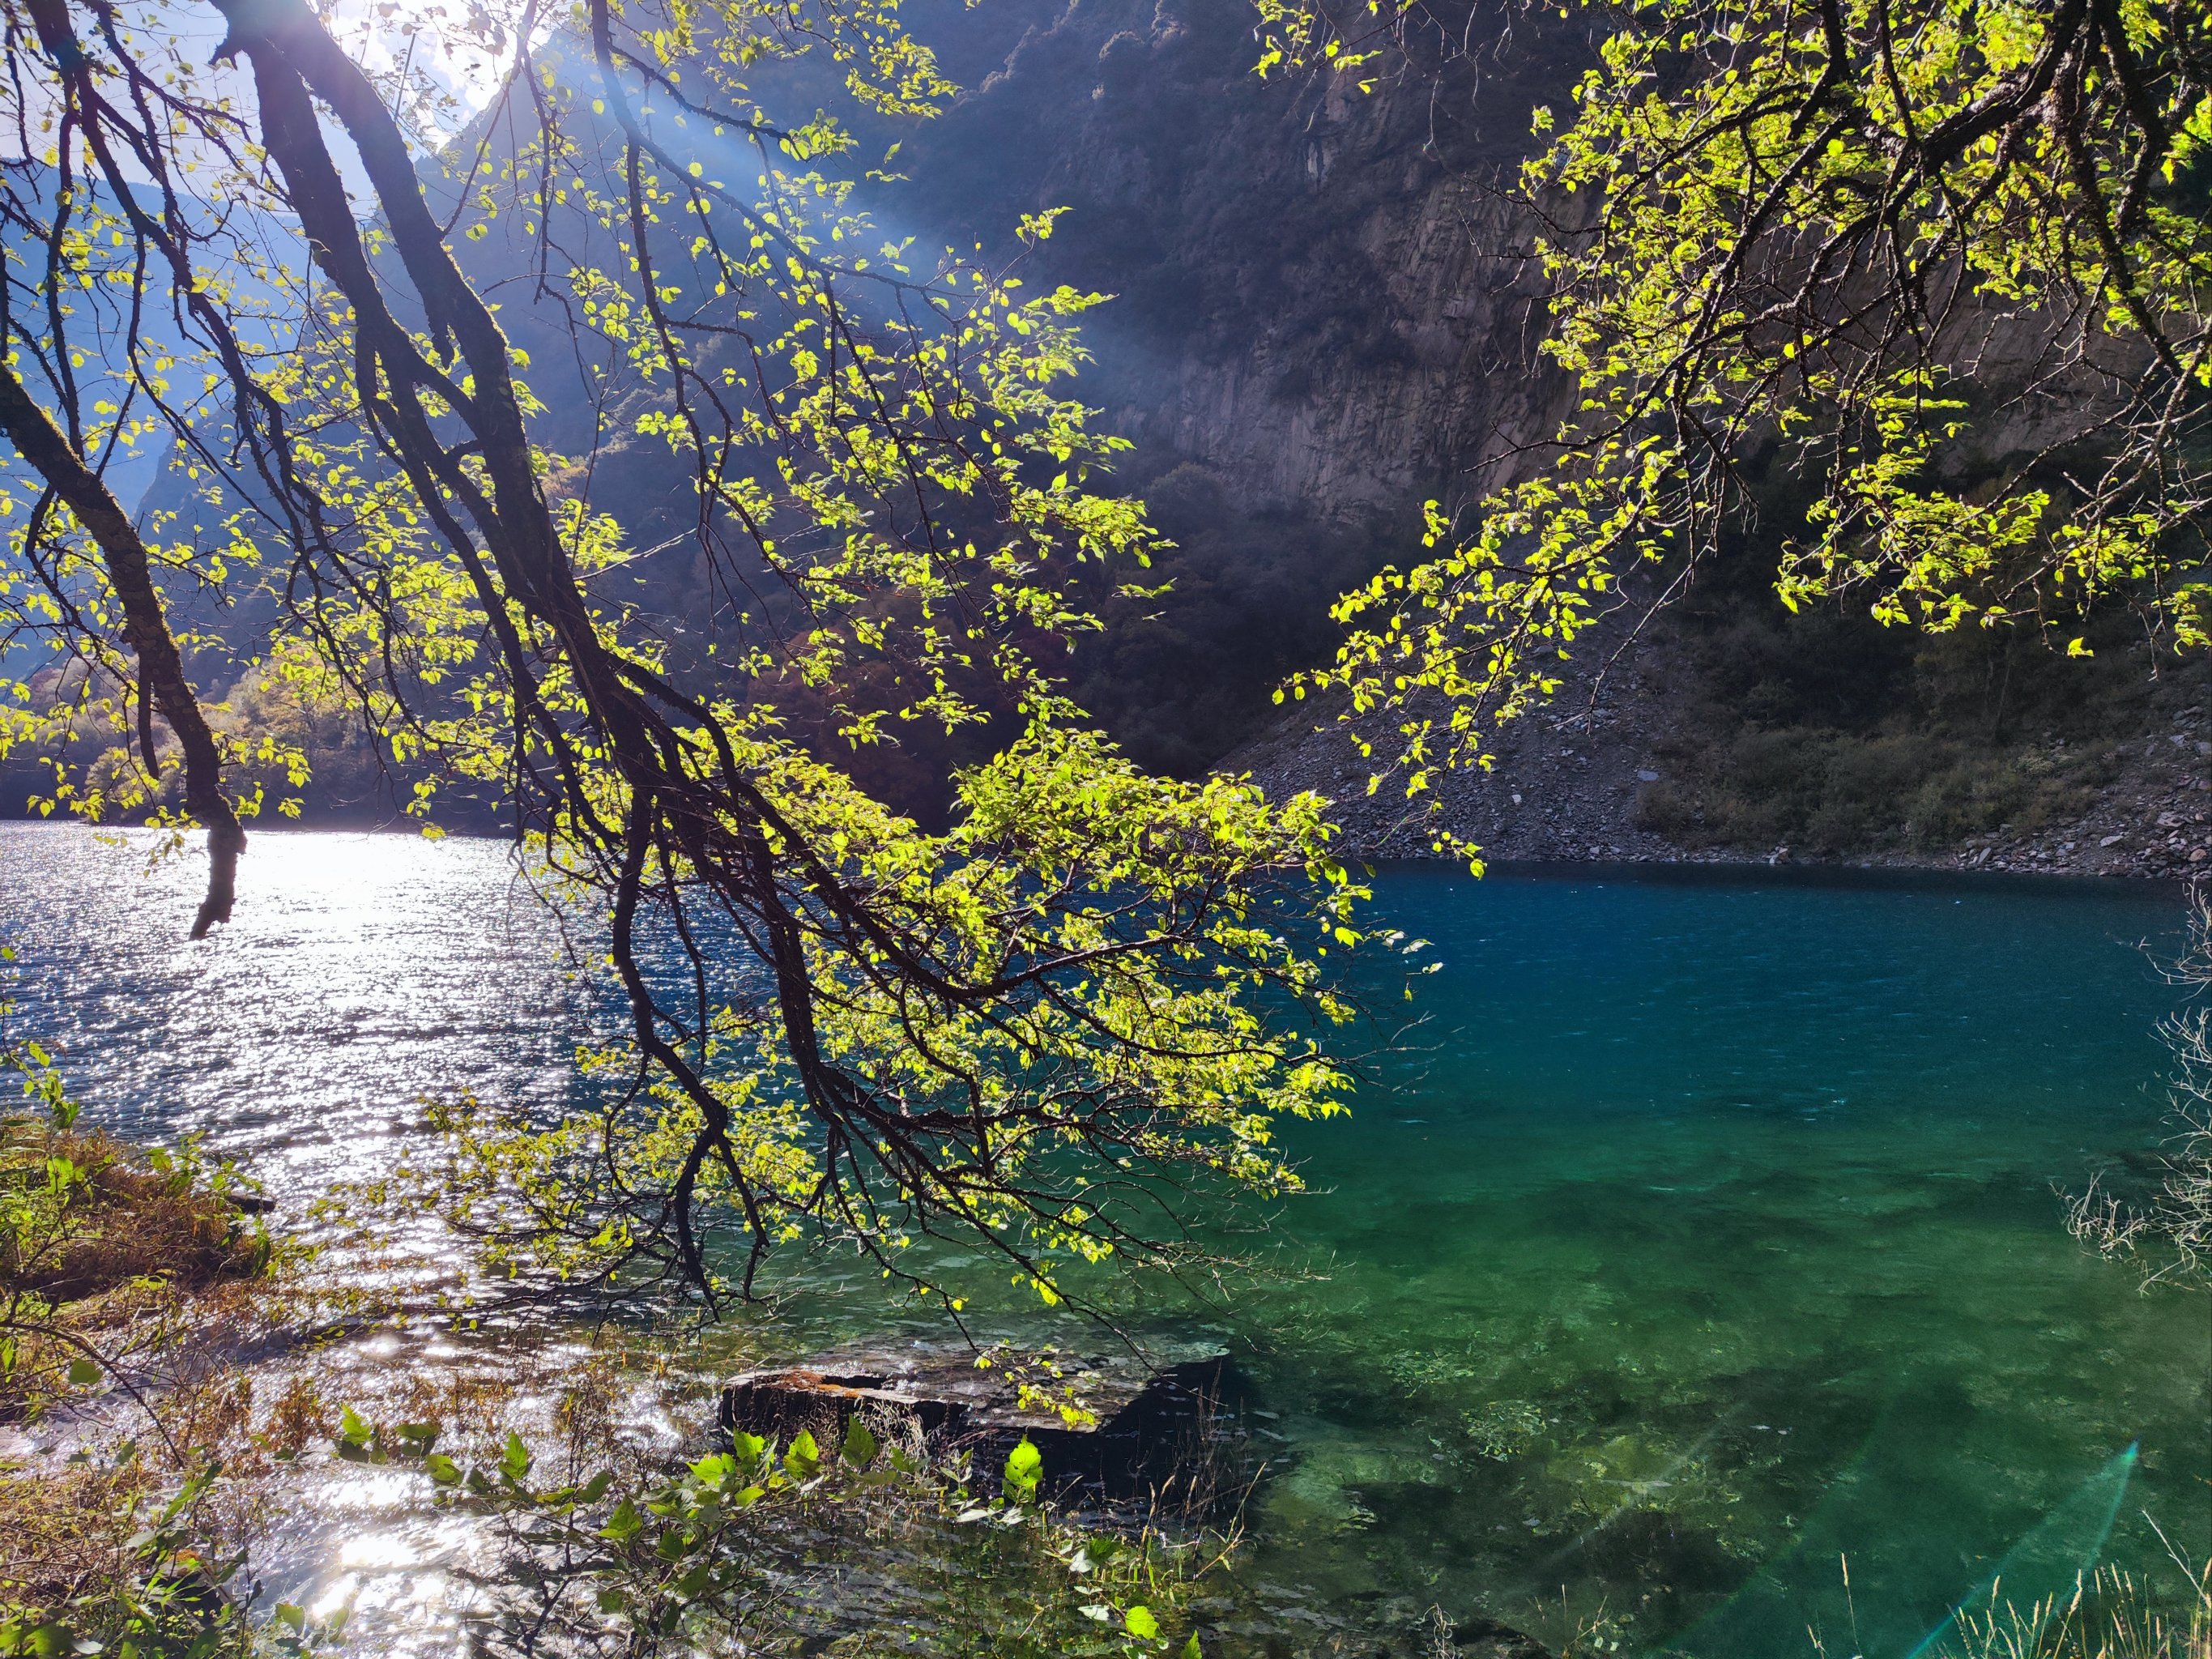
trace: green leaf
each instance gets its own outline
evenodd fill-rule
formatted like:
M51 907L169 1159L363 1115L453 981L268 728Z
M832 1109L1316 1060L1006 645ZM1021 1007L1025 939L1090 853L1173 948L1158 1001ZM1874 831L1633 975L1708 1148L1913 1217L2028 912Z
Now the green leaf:
M82 1388L90 1387L100 1382L102 1372L98 1364L88 1358L81 1357L71 1361L67 1370L68 1382L73 1386Z
M1125 1626L1131 1635L1144 1640L1158 1639L1161 1632L1157 1620L1146 1606L1139 1604L1127 1607L1123 1615Z
M1180 1659L1205 1659L1197 1633L1194 1631L1189 1635L1182 1650Z
M626 1543L642 1529L643 1522L630 1498L626 1497L622 1499L600 1530L599 1536L617 1543Z
M432 1453L424 1461L425 1470L437 1485L448 1486L458 1484L462 1479L462 1472L452 1458L443 1454Z
M820 1450L810 1431L802 1430L787 1449L782 1461L785 1468L793 1480L805 1480L818 1471L822 1461Z
M692 1463L688 1469L691 1479L702 1487L715 1488L725 1485L737 1471L738 1465L734 1456L726 1454L712 1454Z
M519 1485L529 1473L532 1460L519 1433L510 1431L498 1465L499 1472L509 1483Z
M1035 1499L1042 1473L1042 1454L1026 1437L1008 1455L1003 1474L1005 1494L1011 1502L1027 1503Z
M849 1423L843 1438L841 1452L845 1462L855 1468L865 1468L873 1460L878 1449L878 1439L857 1414Z
M380 1431L367 1422L349 1406L342 1407L340 1432L333 1445L335 1452L343 1460L353 1462L382 1463L385 1460L380 1443Z
M88 1637L76 1636L70 1628L58 1623L51 1622L40 1626L29 1632L29 1644L22 1651L42 1656L52 1655L65 1659L70 1656L99 1653L103 1650L103 1644Z

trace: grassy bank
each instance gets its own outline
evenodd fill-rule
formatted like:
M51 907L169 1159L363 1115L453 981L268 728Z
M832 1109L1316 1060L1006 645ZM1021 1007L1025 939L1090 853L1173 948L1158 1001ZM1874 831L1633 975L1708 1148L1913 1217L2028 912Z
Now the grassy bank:
M240 1342L264 1334L275 1316L271 1241L229 1172L186 1155L137 1150L79 1125L35 1046L10 1054L40 1110L0 1120L0 1651L45 1652L64 1638L122 1653L216 1652L243 1637L225 1581L251 1524L217 1478L295 1455L322 1430L319 1407L298 1393L258 1402L251 1379L226 1357Z

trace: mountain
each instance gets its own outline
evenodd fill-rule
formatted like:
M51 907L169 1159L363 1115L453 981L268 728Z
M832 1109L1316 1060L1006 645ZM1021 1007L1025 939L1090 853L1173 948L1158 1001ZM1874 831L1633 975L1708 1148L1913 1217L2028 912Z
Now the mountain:
M1416 558L1421 502L1462 502L1507 477L1570 407L1571 390L1537 352L1546 315L1526 255L1534 226L1506 187L1528 145L1532 107L1561 103L1592 48L1577 27L1516 9L1468 13L1465 57L1414 40L1413 63L1365 92L1344 76L1261 79L1246 9L1173 0L916 0L907 16L965 89L936 120L866 128L866 143L898 144L902 182L872 187L862 199L889 234L1008 253L1023 213L1067 210L1024 275L1114 295L1085 325L1092 362L1076 389L1133 447L1116 482L1144 497L1177 546L1158 573L1173 591L1141 604L1098 594L1109 626L1073 659L1077 694L1141 761L1188 776L1224 763L1352 798L1354 842L1372 850L1418 851L1427 841L1389 791L1364 801L1364 769L1339 732L1271 699L1283 675L1327 657L1335 637L1328 601L1384 563ZM1557 704L1500 734L1500 765L1443 782L1442 817L1505 857L1847 857L2065 868L2185 869L2199 848L2207 667L2149 649L2124 605L2093 619L2086 665L2018 630L1940 637L1880 628L1848 601L1795 617L1773 598L1771 534L1741 534L1701 565L1680 599L1647 619L1633 603L1579 651ZM617 428L594 475L593 497L650 547L630 596L681 649L704 579L675 531L690 510L687 483ZM531 301L507 226L459 246L474 277L496 289L567 447L586 445L598 380L556 310ZM921 744L872 781L918 801L958 752ZM808 107L811 70L793 72L786 100ZM1788 523L1788 479L1774 478L1772 524Z
M1282 674L1327 655L1326 599L1380 564L1418 556L1412 516L1425 498L1458 503L1514 475L1516 449L1553 429L1571 394L1535 350L1546 317L1525 258L1534 226L1507 191L1539 104L1560 104L1592 45L1556 19L1474 12L1470 62L1423 63L1363 94L1345 77L1263 82L1242 9L1158 0L1078 0L964 12L945 36L947 58L972 90L908 145L913 196L930 225L984 240L1022 210L1070 209L1043 257L1044 274L1117 295L1086 330L1098 360L1082 391L1137 447L1126 475L1182 546L1169 565L1177 591L1142 615L1123 612L1078 669L1084 697L1141 757L1174 770L1221 764L1344 798L1354 844L1379 852L1425 852L1430 831L1392 787L1365 799L1366 767L1340 731L1267 696ZM1647 617L1656 583L1631 580L1621 611L1577 651L1554 706L1498 733L1498 766L1443 780L1439 818L1505 858L1827 859L2142 873L2190 873L2208 859L2208 664L2148 645L2132 608L2113 603L2089 621L2092 659L2067 659L2026 629L1935 635L1879 626L1849 599L1797 617L1772 593L1773 537L1738 532L1703 563L1676 600ZM1765 477L1767 524L1790 523L1787 477ZM1956 462L1996 478L2009 457L2001 449Z

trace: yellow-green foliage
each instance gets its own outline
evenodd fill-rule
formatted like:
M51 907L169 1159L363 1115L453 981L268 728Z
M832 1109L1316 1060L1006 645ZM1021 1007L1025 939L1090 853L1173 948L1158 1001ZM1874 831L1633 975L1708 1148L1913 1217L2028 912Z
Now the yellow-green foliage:
M637 1656L717 1652L792 1642L870 1655L913 1651L1035 1659L1078 1653L1113 1659L1196 1659L1208 1575L1226 1554L1227 1540L1200 1528L1113 1530L1067 1517L1042 1498L1042 1455L1027 1438L988 1466L936 1460L915 1438L882 1438L857 1415L830 1444L803 1430L786 1443L739 1431L708 1455L661 1468L624 1468L590 1422L569 1413L567 1443L532 1445L514 1431L461 1445L434 1421L379 1424L347 1410L335 1449L349 1462L419 1468L430 1476L440 1504L502 1526L514 1551L513 1580L532 1591L489 1609L495 1644L536 1648L553 1634L599 1636L611 1627Z
M1006 1263L1049 1301L1062 1294L1054 1264L1159 1249L1127 1212L1149 1182L1201 1181L1220 1193L1282 1194L1300 1182L1273 1144L1277 1119L1336 1113L1348 1081L1322 1039L1352 1012L1324 975L1329 954L1358 942L1348 922L1302 949L1269 883L1288 868L1351 892L1346 873L1328 859L1317 801L1271 808L1250 786L1226 779L1187 787L1140 774L1095 736L1037 729L959 781L962 812L950 832L928 836L869 801L833 770L779 749L760 757L794 841L830 846L898 936L928 940L926 971L908 979L826 932L805 939L806 973L823 997L813 1037L823 1056L899 1103L923 1158L896 1156L842 1125L826 1139L780 1038L734 1001L714 1010L706 1053L711 1085L728 1112L728 1159L697 1170L697 1200L782 1241L826 1229L878 1255L889 1273L921 1215L958 1223L1000 1247ZM659 1080L549 1127L489 1123L473 1101L437 1112L456 1152L434 1187L449 1212L486 1226L497 1245L577 1273L608 1271L634 1256L648 1231L625 1194L665 1193L683 1171L702 1127L697 1103ZM837 1158L869 1165L849 1199L824 1213L824 1164ZM623 1047L586 1057L613 1092L636 1062ZM1005 988L986 1002L931 988L995 977ZM1280 1017L1302 1006L1318 1031Z
M853 1241L883 1262L931 1225L982 1237L1016 1275L1056 1296L1053 1262L1148 1248L1162 1178L1274 1194L1294 1181L1270 1139L1277 1119L1338 1110L1346 1081L1328 1036L1349 1015L1322 969L1358 940L1356 898L1314 800L1273 804L1234 780L1185 785L1145 775L1101 738L1061 683L1073 641L1099 626L1082 595L1138 582L1158 541L1139 504L1101 485L1124 441L1095 432L1068 384L1085 358L1074 324L1100 297L1067 286L1032 292L1013 264L893 241L855 208L855 190L890 176L859 153L855 120L927 118L955 91L890 0L597 0L469 26L516 49L477 137L380 173L374 158L406 146L407 88L374 88L307 6L271 0L228 15L233 50L328 108L368 165L384 213L335 212L316 182L322 128L274 133L273 82L246 112L156 4L66 13L102 50L25 57L11 118L95 186L13 204L50 233L10 244L9 276L57 297L6 322L25 372L81 358L102 392L42 384L87 462L162 434L200 517L155 514L146 535L173 605L189 586L273 608L273 635L219 732L241 810L301 781L330 711L346 710L413 785L426 825L449 786L513 803L547 888L606 919L606 967L632 1005L631 1042L586 1057L612 1103L508 1136L464 1109L456 1195L522 1196L534 1240L569 1271L611 1271L641 1256L706 1279L705 1233L734 1227L753 1252L810 1232ZM51 805L163 819L159 734L147 736L105 564L60 505L10 502L0 616L94 659L77 683L116 748L102 763L58 776ZM594 500L599 468L664 447L691 480L671 516L718 631L686 662L630 604L646 534ZM600 408L562 427L466 256L482 243L522 259ZM965 743L949 828L927 830L854 781L857 757L918 735ZM165 86L161 132L125 136L118 112L149 83ZM176 343L112 327L133 307L185 318ZM640 965L653 940L673 940L689 970L667 981ZM27 683L18 738L52 728ZM1049 211L1010 227L1025 246L1052 234ZM159 228L132 213L141 193L168 205ZM116 145L156 176L125 183ZM402 267L438 292L386 288Z
M2212 125L2198 14L2139 3L2094 9L1972 0L1845 0L1817 8L1767 1L1652 0L1622 9L1567 109L1534 112L1540 151L1522 173L1551 295L1546 351L1578 388L1577 404L1530 476L1455 514L1432 507L1426 559L1385 572L1338 605L1348 637L1335 666L1300 683L1401 716L1385 763L1419 791L1432 765L1480 762L1483 726L1555 687L1559 666L1637 560L1696 556L1747 503L1738 464L1776 453L1808 491L1808 506L1755 531L1778 547L1777 582L1787 604L1856 590L1882 621L1936 629L2058 621L2115 589L2137 598L2175 643L2204 646L2203 440L2212 380L2203 298L2212 264L2203 151ZM1316 6L1261 4L1273 55L1372 56L1401 13L1372 5L1334 22Z

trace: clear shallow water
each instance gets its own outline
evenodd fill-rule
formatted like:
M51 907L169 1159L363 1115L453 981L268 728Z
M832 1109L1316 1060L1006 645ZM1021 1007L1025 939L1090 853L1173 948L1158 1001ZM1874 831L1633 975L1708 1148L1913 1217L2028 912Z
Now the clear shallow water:
M1255 1513L1260 1571L1307 1577L1319 1595L1486 1610L1555 1637L1601 1611L1626 1621L1630 1645L1665 1639L1714 1656L1803 1653L1814 1623L1836 1651L1904 1656L2013 1550L2009 1587L2094 1552L2118 1479L2099 1475L2140 1440L2106 1554L2140 1567L2165 1560L2143 1510L2199 1559L2212 1544L2212 1314L2202 1296L2137 1294L2129 1270L2086 1257L2062 1230L2061 1186L2161 1140L2164 1058L2151 1030L2173 997L2136 944L2178 939L2178 897L2145 887L1605 874L1464 876L1399 869L1379 889L1390 919L1435 940L1445 965L1426 995L1431 1054L1348 1127L1298 1138L1334 1190L1295 1206L1287 1225L1335 1257L1327 1283L1285 1291L1255 1318L1266 1389L1292 1455Z
M1404 1632L1431 1606L1502 1617L1556 1639L1592 1616L1615 1620L1626 1649L1672 1645L1717 1659L1808 1653L1808 1624L1836 1650L1900 1658L2002 1562L2012 1589L2094 1552L2148 1569L2162 1559L2146 1510L2185 1551L2212 1549L2212 1317L2203 1297L2136 1292L2130 1270L2086 1258L2063 1232L2058 1186L2159 1144L2165 1104L2154 1024L2173 998L2136 945L2179 939L2175 893L2119 884L1808 881L1765 875L1678 880L1582 869L1569 876L1386 871L1378 891L1389 918L1436 941L1446 969L1425 983L1420 1043L1351 1121L1297 1135L1322 1190L1286 1213L1291 1252L1324 1271L1247 1292L1225 1325L1255 1382L1254 1426L1274 1460L1252 1504L1243 1635L1263 1650L1315 1652L1348 1620ZM26 1027L52 1033L94 1115L129 1133L200 1132L299 1196L390 1166L425 1093L550 1105L572 1087L567 1055L588 1002L561 966L558 934L495 845L303 833L256 836L235 926L200 946L184 942L198 872L65 827L0 826L0 921L22 955Z

